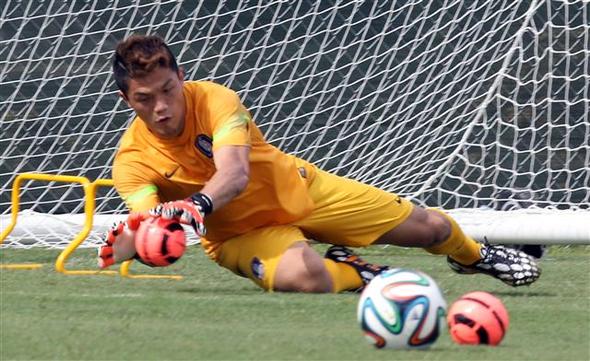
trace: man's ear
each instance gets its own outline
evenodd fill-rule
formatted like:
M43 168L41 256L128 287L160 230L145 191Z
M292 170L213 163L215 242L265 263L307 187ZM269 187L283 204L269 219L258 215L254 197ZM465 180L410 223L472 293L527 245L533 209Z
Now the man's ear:
M178 73L178 77L181 82L184 81L184 78L186 74L184 68L180 67L178 69L177 75Z
M123 92L119 90L118 93L119 96L126 102L127 106L131 108L131 106L129 102L129 100L126 94Z

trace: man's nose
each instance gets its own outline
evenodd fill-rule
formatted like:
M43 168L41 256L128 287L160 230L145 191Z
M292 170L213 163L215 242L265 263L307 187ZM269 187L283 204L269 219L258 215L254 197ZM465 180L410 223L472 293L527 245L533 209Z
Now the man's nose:
M160 99L156 99L156 102L154 110L156 113L160 113L166 111L168 107L168 104L163 100L165 99L158 98Z

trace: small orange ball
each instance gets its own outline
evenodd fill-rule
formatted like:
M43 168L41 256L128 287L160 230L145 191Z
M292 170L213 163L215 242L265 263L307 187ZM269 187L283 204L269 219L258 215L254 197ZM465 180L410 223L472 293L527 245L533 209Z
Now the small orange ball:
M143 262L148 265L154 267L163 267L174 263L184 254L186 246L186 236L183 228L177 221L164 219L160 217L152 217L145 220L141 223L135 236L135 245L137 253Z
M501 300L489 293L480 291L464 294L455 302L451 306L447 315L447 321L450 334L453 341L459 344L464 344L477 345L481 344L490 345L498 345L503 339L507 331L509 324L509 318L508 313Z

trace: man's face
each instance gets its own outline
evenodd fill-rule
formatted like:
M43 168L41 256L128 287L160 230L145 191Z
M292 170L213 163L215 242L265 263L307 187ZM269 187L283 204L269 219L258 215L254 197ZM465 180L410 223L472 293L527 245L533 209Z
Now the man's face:
M170 138L175 137L181 134L184 128L185 103L183 93L183 74L180 69L178 73L168 68L159 67L146 76L138 79L129 79L127 95L121 94L121 95L127 103L145 123L150 130L158 136L162 138Z

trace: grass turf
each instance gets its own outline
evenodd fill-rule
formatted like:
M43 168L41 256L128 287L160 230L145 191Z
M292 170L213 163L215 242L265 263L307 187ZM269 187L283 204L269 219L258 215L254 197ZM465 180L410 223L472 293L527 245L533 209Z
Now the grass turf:
M99 360L176 360L180 359L233 360L571 360L590 360L590 247L552 247L541 263L543 274L540 280L530 287L512 288L484 275L462 276L450 272L443 257L432 256L422 251L388 247L365 249L360 252L366 259L374 262L423 270L437 280L450 303L464 293L476 290L488 291L502 299L510 314L510 326L505 340L497 347L455 345L446 332L431 349L419 351L376 350L365 341L356 320L357 294L300 294L264 293L248 280L235 276L207 259L197 246L189 248L184 258L171 267L154 270L141 265L132 265L133 273L177 273L185 276L182 281L125 279L117 276L67 276L56 273L52 268L57 251L0 249L1 263L29 261L44 263L43 269L28 271L0 270L0 360L20 359ZM79 250L69 259L69 268L94 267L94 250ZM323 251L325 246L317 245L318 251Z

